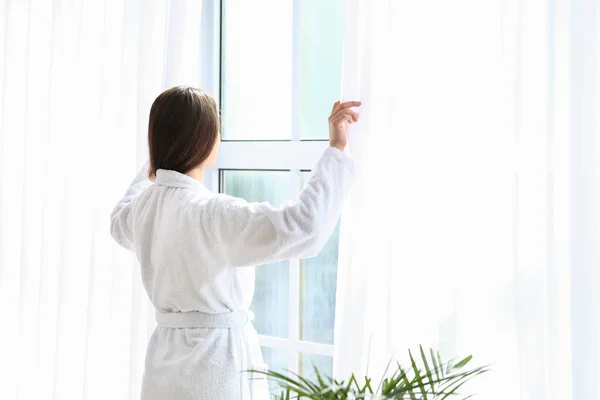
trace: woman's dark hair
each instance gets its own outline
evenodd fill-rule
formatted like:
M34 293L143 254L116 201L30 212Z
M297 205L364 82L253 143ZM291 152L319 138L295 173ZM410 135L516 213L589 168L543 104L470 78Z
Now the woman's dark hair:
M149 176L154 179L157 169L173 170L184 174L203 163L211 153L219 135L219 115L216 102L212 96L197 88L178 86L165 91L158 96L152 105L149 118L148 139L150 158L150 167Z

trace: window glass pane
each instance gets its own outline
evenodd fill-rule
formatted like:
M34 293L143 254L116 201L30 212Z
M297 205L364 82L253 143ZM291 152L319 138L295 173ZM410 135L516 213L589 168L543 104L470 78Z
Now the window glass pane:
M328 118L333 103L339 99L341 87L342 55L343 47L343 0L302 0L299 26L300 34L300 80L299 84L300 98L300 115L301 135L302 139L328 139Z
M300 313L300 338L303 340L328 344L333 344L333 333L335 313L336 287L339 240L339 222L332 235L322 251L317 257L301 261L301 286L300 290L301 296L300 304L301 308ZM304 171L303 176L304 182L308 179L309 173Z
M287 374L288 366L288 353L284 350L267 347L262 347L262 352L265 363L269 366L269 370ZM271 394L276 395L281 394L277 384L270 380L269 381L269 386Z
M292 111L292 0L223 0L222 33L222 96L223 140L291 140Z
M341 83L341 70L343 43L343 0L304 0L294 2L290 0L223 0L222 75L223 140L291 140L293 123L303 139L328 139L328 118L332 103L339 98Z
M323 379L332 376L333 362L333 357L318 355L302 353L300 355L300 375L312 381L316 380L316 375L314 371L315 366L318 369L319 373Z
M255 318L253 324L259 334L280 337L284 338L288 337L288 311L289 297L288 293L289 279L289 263L286 261L273 264L261 265L256 267L255 295L250 309L255 313Z
M285 261L279 263L257 266L256 275L255 294L251 308L255 315L254 325L259 334L281 337L288 337L289 271L289 263ZM258 202L267 201L277 207L291 196L290 171L226 171L222 171L222 191L227 194L245 199L252 202Z

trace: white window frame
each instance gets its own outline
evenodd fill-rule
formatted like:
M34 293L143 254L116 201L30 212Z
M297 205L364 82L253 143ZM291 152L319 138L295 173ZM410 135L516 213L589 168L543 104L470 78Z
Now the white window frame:
M328 140L301 140L300 125L292 121L292 136L290 141L221 141L218 159L213 168L208 169L205 178L205 185L217 193L220 189L220 178L222 170L290 170L291 188L290 198L294 199L299 195L301 188L302 171L311 170L322 153L329 145ZM288 358L288 370L293 373L299 373L300 353L333 357L334 350L332 344L323 344L300 340L301 304L301 275L300 260L292 258L289 262L288 338L282 338L263 335L259 335L260 346L284 351ZM203 54L205 60L212 60L209 67L204 70L205 90L215 94L220 104L223 84L221 77L222 67L221 63L222 17L223 0L205 0L202 22L210 26L202 32L209 32L208 38L204 41ZM293 40L293 65L298 65L297 61L299 47L296 43L299 39L294 31ZM293 88L298 87L298 74L294 72L292 84ZM299 15L296 9L300 2L294 1L294 19ZM300 100L294 97L291 104L297 104ZM292 89L293 96L299 92Z

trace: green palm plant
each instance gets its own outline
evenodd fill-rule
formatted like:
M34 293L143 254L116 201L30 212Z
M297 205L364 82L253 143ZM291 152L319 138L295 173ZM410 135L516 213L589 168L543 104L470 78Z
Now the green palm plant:
M367 376L361 385L355 375L351 376L349 380L339 382L328 376L323 374L315 367L315 380L310 380L296 374L291 377L287 374L274 371L251 371L265 376L270 380L275 382L281 390L281 395L275 399L282 400L300 399L313 400L356 400L361 399L368 400L431 400L460 399L464 400L472 396L460 394L459 389L471 379L488 371L487 366L470 369L466 368L472 359L472 355L456 362L452 360L444 362L438 351L430 349L428 355L420 345L418 357L414 357L409 349L410 367L406 368L398 364L391 376L387 376L392 362L389 363L384 377L375 389L372 385L372 379Z

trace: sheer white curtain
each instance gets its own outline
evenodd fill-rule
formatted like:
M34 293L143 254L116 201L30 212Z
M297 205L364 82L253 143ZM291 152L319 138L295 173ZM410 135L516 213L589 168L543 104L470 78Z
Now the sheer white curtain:
M192 84L214 90L213 23L212 1L112 0L0 0L0 187L0 302L3 312L0 327L0 399L138 399L147 336L154 323L133 256L114 245L109 235L109 217L112 207L146 158L146 126L150 103L164 88L177 84ZM210 56L210 62L201 62L203 55Z
M599 399L600 237L598 185L598 2L594 0L430 0L424 1L346 0L343 99L363 99L362 120L351 133L351 148L360 173L342 221L337 303L334 375L343 379L353 372L378 376L394 353L402 362L407 349L421 345L439 348L448 357L473 354L478 364L492 363L492 371L470 386L485 399Z

